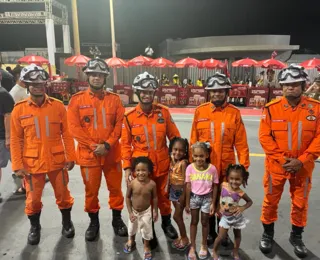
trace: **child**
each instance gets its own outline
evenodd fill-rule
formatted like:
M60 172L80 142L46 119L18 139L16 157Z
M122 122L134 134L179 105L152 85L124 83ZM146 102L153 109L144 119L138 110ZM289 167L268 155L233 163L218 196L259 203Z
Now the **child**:
M169 173L169 198L172 202L175 208L175 212L173 218L179 227L180 237L172 242L172 247L178 250L183 251L189 246L189 239L186 232L186 228L183 219L183 212L185 204L185 174L188 163L189 154L188 153L189 144L187 140L182 138L177 137L173 139L170 143L169 147L169 151L171 158Z
M151 260L152 256L149 241L153 238L152 221L152 214L153 216L153 221L156 222L158 218L158 200L157 196L156 185L154 181L149 178L153 171L153 163L148 157L138 157L134 159L132 169L133 167L136 177L127 187L126 202L130 220L129 219L128 230L129 238L124 248L124 253L131 253L136 247L135 236L139 228L144 241L144 260ZM153 201L153 215L151 209L151 198Z
M219 223L219 233L214 243L213 250L213 256L214 260L219 260L217 250L220 244L221 240L225 238L228 232L229 228L233 227L234 234L235 238L234 245L233 256L235 260L240 260L238 250L240 246L241 238L241 229L245 228L248 221L242 214L242 212L251 206L253 202L250 197L239 188L243 184L247 185L249 174L242 165L238 165L230 164L226 172L226 177L228 182L223 182L221 185L220 208L221 219ZM239 205L239 201L242 199L246 200L246 204L242 206Z
M193 260L197 259L195 254L196 248L195 241L196 239L197 227L199 220L199 213L201 209L202 241L201 248L199 252L199 259L206 259L208 256L207 240L208 232L208 226L209 214L213 215L215 210L215 203L217 194L219 179L216 168L208 162L209 158L209 148L206 143L198 142L192 146L192 151L193 163L187 167L186 174L186 212L189 213L191 208L191 221L190 228L191 246L188 255L188 260Z

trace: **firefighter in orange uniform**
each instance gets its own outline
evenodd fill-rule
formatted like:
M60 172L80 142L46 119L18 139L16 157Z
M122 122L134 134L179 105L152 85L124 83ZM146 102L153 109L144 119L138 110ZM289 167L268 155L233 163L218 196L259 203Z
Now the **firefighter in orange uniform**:
M320 103L312 99L302 96L306 84L307 76L303 67L296 65L291 65L279 73L278 79L280 84L283 88L283 97L270 103L265 106L260 124L259 137L260 142L266 154L265 167L265 172L263 181L265 194L262 209L261 221L263 222L264 232L259 246L262 253L268 253L272 251L274 231L274 223L277 219L277 214L278 206L286 181L289 180L290 184L290 193L292 202L291 211L291 216L292 230L289 239L294 248L295 254L299 257L303 257L307 256L307 250L302 240L302 233L307 223L308 199L311 188L312 178L312 174L314 167L314 160L320 156Z
M121 214L124 204L124 198L121 189L122 178L121 155L121 151L119 141L121 134L121 128L125 110L118 95L102 90L106 82L106 78L110 73L107 65L102 59L94 59L89 61L83 70L88 75L89 89L76 94L71 98L68 110L68 120L70 131L78 143L76 155L77 155L77 163L81 168L81 172L85 188L85 210L88 214L91 221L85 235L86 241L91 241L95 240L100 230L99 215L100 207L98 197L103 171L109 192L109 205L112 210L113 219L112 224L115 233L120 236L127 236L127 228L122 219Z
M239 109L227 102L228 92L231 87L230 79L223 74L217 73L208 78L206 88L209 93L211 101L203 104L198 107L195 112L191 133L190 144L191 146L198 141L201 142L210 142L211 148L210 161L217 169L220 178L220 182L225 181L225 171L229 164L236 164L235 151L236 150L239 163L243 165L247 170L250 164L249 157L249 151L245 127L243 123ZM215 217L211 217L209 223L210 226L208 240L208 244L212 244L216 236L216 224ZM227 238L223 243L226 247L230 239Z
M168 181L168 172L170 163L166 137L171 140L175 137L180 137L180 134L173 120L167 107L157 104L153 104L155 92L158 87L158 83L153 76L146 72L135 77L133 86L140 102L135 108L125 114L123 125L121 138L123 166L125 170L127 183L131 181L132 175L132 171L131 167L132 159L141 156L149 157L155 165L153 179L157 183L158 203L162 217L162 228L167 236L172 239L177 239L177 233L171 222L171 205L167 195L166 188ZM154 239L150 243L150 247L155 248L157 242L154 234Z
M75 152L74 141L68 130L66 110L61 102L46 95L45 90L48 78L48 74L41 67L31 64L22 70L20 80L24 82L27 88L30 93L30 97L16 104L12 113L11 124L11 147L12 167L17 177L24 178L26 189L26 203L25 212L30 220L31 226L28 237L28 243L32 245L38 244L40 240L40 216L42 208L41 198L45 183L46 174L47 174L54 190L57 204L62 214L62 233L65 237L70 238L74 237L75 233L74 227L71 218L71 210L74 200L71 196L68 187L68 170L73 170L75 158Z

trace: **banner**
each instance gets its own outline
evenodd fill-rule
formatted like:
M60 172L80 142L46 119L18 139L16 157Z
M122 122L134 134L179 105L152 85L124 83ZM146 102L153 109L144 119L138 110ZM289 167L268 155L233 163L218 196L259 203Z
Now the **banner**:
M131 103L132 103L133 91L132 86L128 85L115 85L113 89L113 92L119 95L121 100L123 104L123 105L127 105Z
M232 89L229 92L229 97L234 98L245 98L247 97L247 93L248 89L247 85L242 85L234 84L236 85L232 85Z
M179 88L178 90L179 96L179 100L178 100L179 105L185 105L185 107L188 103L188 92L189 92L188 88Z
M283 90L281 89L273 89L275 88L271 89L269 100L269 102L275 99L278 99L282 97L283 95Z
M188 105L191 106L197 106L206 102L207 100L207 92L204 88L200 87L189 87L188 100Z
M252 87L254 88L249 88L248 91L247 106L250 107L255 107L259 108L264 106L268 101L269 93L269 88L259 87Z
M174 86L162 86L158 92L158 95L154 98L160 100L155 100L155 101L167 106L174 106L178 105L178 87Z

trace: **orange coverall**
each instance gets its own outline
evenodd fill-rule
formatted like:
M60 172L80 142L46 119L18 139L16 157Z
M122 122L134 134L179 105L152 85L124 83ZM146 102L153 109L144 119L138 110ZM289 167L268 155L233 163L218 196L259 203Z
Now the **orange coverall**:
M123 123L121 139L121 151L124 169L131 168L132 159L141 156L145 156L150 158L154 165L154 172L152 177L157 186L158 204L161 215L164 216L171 214L171 203L167 197L167 193L165 190L168 180L168 173L170 164L170 160L166 136L170 140L176 137L180 137L180 134L173 120L167 107L158 104L154 104L151 113L147 115L144 113L139 105L130 111L126 113Z
M264 108L259 131L259 140L266 154L265 165L265 172L263 182L265 195L262 210L261 221L265 224L271 224L277 220L277 214L278 204L280 200L286 180L289 179L290 185L290 193L292 202L291 211L291 221L294 226L305 227L307 222L308 198L312 181L312 174L314 167L314 160L320 156L320 102L314 100L306 97L302 97L301 101L297 107L293 108L290 106L285 98L271 102ZM291 174L285 171L282 166L286 161L284 157L299 159L303 164L301 170L295 174Z
M12 167L13 171L24 169L31 175L25 177L26 191L26 203L25 214L32 215L40 212L42 208L41 196L45 183L45 174L47 174L54 190L57 206L61 209L67 209L72 207L74 200L71 196L68 187L68 172L64 168L66 162L76 161L74 141L68 129L67 118L67 114L63 104L58 100L46 96L43 105L40 107L29 98L16 104L11 115L11 149Z
M229 164L234 164L236 161L234 148L236 149L239 163L243 165L247 170L250 164L249 157L249 150L247 140L246 132L239 109L230 104L226 103L220 108L215 106L210 102L201 105L196 109L192 126L191 133L190 144L191 146L198 141L201 142L210 142L211 150L210 158L211 162L217 169L221 181L225 181L225 171Z
M94 94L89 89L75 94L71 99L68 108L68 120L70 131L78 143L76 155L77 155L77 162L80 166L86 194L85 197L85 211L89 213L96 213L100 208L98 196L103 171L109 192L109 205L111 209L118 210L123 210L124 198L121 189L122 178L121 157L121 153L119 141L121 134L121 128L125 110L118 95L110 92L103 92L103 96L98 96ZM95 149L94 145L103 143L106 142L110 145L110 151L104 156L98 156L93 153Z

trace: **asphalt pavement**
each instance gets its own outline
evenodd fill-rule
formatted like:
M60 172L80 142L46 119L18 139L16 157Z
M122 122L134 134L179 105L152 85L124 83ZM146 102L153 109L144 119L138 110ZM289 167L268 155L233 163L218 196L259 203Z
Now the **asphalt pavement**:
M79 167L75 167L70 173L70 180L69 187L75 200L72 212L72 217L76 232L75 239L67 239L61 236L61 214L57 207L50 183L46 184L43 194L43 208L41 218L42 231L40 244L36 246L27 245L27 236L29 229L29 222L24 213L24 198L12 194L14 186L9 165L3 172L2 180L0 187L4 200L0 205L0 259L43 260L83 260L87 259L98 260L138 260L143 259L143 248L139 233L137 237L137 250L130 255L123 254L123 248L126 238L115 237L111 224L112 214L108 207L108 193L104 179L101 184L100 195L101 208L100 213L100 238L94 242L85 242L84 234L89 222L87 214L83 211L84 203L84 188ZM252 260L275 259L287 260L298 259L293 253L293 249L288 239L291 226L290 221L290 198L287 184L279 206L278 214L279 218L276 224L275 233L275 239L276 243L272 254L265 256L259 251L258 244L263 229L259 220L263 195L262 179L264 168L264 155L257 137L259 122L259 116L243 116L244 122L246 126L250 150L250 158L251 162L249 184L246 191L255 204L244 213L251 220L247 227L242 233L241 256L243 260ZM310 194L309 207L309 219L308 224L303 235L305 243L309 250L309 257L304 259L313 260L320 259L320 189L319 164L317 164L313 174L312 184L313 188ZM159 242L159 246L153 253L155 260L172 259L177 260L186 259L186 255L171 248L171 241L167 241L161 228L160 221L156 225L156 231ZM174 114L174 118L183 137L189 138L192 119L192 114ZM219 252L227 256L222 256L221 260L233 259L230 255L231 249L223 249ZM197 250L200 246L200 224L197 238ZM190 216L185 215L187 230L189 230ZM123 214L124 221L128 222L128 215L125 208ZM125 193L125 184L123 180L123 190Z

